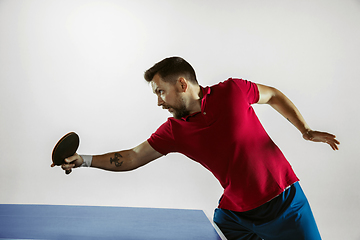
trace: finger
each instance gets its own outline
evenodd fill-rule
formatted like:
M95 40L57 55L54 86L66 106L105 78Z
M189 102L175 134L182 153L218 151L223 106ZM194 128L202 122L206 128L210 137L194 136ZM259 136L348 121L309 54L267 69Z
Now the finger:
M334 151L338 150L338 146L335 144L329 144L332 148Z
M333 144L333 149L335 150L339 150L338 145L336 142L334 143Z
M55 167L55 164L53 163L52 162L51 167Z
M60 166L62 167L61 168L64 170L70 170L75 167L75 164L64 164Z
M325 137L326 141L332 142L336 144L340 144L340 142L336 139L334 138L336 137L326 137L326 139Z
M65 172L67 175L71 173L73 171L70 169L68 170L65 171Z
M67 158L64 159L66 160L63 160L67 163L70 163L77 160L79 155L76 153L74 155Z
M310 135L312 135L314 137L322 138L335 139L336 137L335 135L325 132L313 131L308 133L310 133Z
M332 140L328 141L325 142L330 145L333 150L338 150L339 149L335 141L334 140L330 141Z
M327 144L329 144L333 151L334 150L335 152L336 148L335 144L334 144L327 142Z
M330 138L336 138L336 136L332 134L325 132L321 132L321 135L322 133L325 137Z

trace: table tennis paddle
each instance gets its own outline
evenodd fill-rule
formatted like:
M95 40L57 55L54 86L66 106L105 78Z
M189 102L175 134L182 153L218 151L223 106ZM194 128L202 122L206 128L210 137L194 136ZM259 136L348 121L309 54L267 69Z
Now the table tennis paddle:
M72 156L75 154L78 148L79 144L79 136L74 132L69 132L60 139L55 146L52 153L52 160L55 166L56 165L62 165L64 162L65 158Z

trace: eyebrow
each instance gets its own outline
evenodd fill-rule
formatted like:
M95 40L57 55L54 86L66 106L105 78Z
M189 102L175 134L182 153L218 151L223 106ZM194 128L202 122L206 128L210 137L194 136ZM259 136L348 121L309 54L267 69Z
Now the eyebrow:
M155 87L157 88L152 92L155 94L157 94L159 91L159 87Z

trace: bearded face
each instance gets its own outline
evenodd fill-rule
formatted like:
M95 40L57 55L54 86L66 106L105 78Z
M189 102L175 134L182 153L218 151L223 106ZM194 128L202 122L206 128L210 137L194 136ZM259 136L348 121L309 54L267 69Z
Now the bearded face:
M187 108L184 100L182 94L177 87L176 84L171 84L173 83L163 81L160 76L157 75L156 74L151 82L151 85L154 93L157 95L158 99L158 106L160 106L164 109L166 109L172 114L174 118L179 119L183 118L190 114L190 112Z
M177 103L173 104L175 105L172 105L165 103L162 104L163 109L168 109L168 111L172 114L175 119L180 119L189 115L191 113L187 109L183 100L180 95L181 94L176 94L178 95L176 101Z

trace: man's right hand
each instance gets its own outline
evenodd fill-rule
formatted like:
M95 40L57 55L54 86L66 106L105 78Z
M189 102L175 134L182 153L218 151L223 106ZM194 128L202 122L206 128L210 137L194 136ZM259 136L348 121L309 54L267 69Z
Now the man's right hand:
M112 152L100 155L95 155L91 156L91 167L111 171L128 171L133 170L146 164L162 156L164 156L152 148L148 141L144 141L143 143L132 149L115 152ZM62 164L61 167L65 172L66 174L70 174L73 168L79 167L84 163L84 159L76 153L74 155L65 159L65 163ZM55 167L55 164L51 164L51 167Z
M76 153L74 155L65 159L65 163L62 164L61 167L65 172L66 174L70 174L73 168L76 168L81 166L84 161L83 160L81 156ZM55 167L55 164L53 163L52 162L51 167Z

